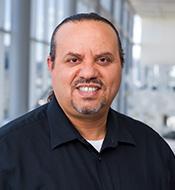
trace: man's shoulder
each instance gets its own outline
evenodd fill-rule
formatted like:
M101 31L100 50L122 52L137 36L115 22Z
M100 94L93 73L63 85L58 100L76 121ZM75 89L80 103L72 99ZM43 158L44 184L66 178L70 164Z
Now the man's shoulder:
M146 140L145 141L149 139L151 142L151 140L156 141L154 140L160 141L164 141L161 136L160 136L158 132L157 132L150 126L143 122L129 116L118 112L114 110L112 110L112 113L114 117L116 117L117 120L120 127L124 128L129 131L132 136L136 139L142 141Z
M129 127L130 129L132 126L132 129L136 127L136 128L139 127L140 127L141 130L146 130L151 131L149 130L154 131L152 128L145 123L132 117L122 113L118 112L114 110L112 110L112 115L118 120L119 124L125 127Z
M157 132L152 128L146 124L140 121L128 116L118 112L112 110L113 116L117 118L118 124L121 127L119 128L124 128L128 131L135 141L136 143L136 147L140 149L142 151L147 150L150 152L148 153L156 154L156 153L160 155L166 159L167 155L171 155L171 158L172 156L174 160L175 158L173 155L172 151L169 146L165 141L160 135L158 132Z
M30 111L19 117L9 122L0 128L0 143L7 137L16 133L21 133L27 132L32 129L32 127L41 125L43 122L44 124L47 119L47 104L44 105L39 107L34 109L35 110Z

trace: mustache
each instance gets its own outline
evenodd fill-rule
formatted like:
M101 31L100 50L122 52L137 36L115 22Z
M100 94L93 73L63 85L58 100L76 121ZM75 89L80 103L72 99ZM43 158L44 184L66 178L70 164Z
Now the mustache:
M88 84L91 83L101 85L99 86L103 86L104 85L102 81L100 79L94 78L87 78L89 79L83 78L79 78L81 79L76 80L74 83L75 88L78 84L86 84L84 83Z

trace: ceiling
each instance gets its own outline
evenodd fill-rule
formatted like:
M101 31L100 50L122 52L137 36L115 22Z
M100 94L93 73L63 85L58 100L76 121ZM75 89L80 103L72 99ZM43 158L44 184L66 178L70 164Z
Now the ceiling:
M129 1L137 13L142 17L175 17L175 0L129 0Z

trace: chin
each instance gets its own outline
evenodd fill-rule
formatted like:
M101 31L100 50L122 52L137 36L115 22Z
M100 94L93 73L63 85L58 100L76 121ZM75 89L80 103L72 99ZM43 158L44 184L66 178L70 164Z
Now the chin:
M106 105L106 103L104 101L99 103L98 105L94 106L90 105L92 106L85 105L87 106L80 106L79 104L75 104L72 100L72 105L75 111L84 115L92 115L100 112Z

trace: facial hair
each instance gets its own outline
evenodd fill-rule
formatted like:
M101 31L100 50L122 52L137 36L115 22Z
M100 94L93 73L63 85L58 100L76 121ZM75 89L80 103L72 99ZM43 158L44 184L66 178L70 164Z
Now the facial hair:
M82 106L76 103L75 101L71 100L72 107L79 113L87 115L92 115L99 112L104 106L105 108L106 102L105 100L101 100L96 107L92 107L92 108L89 106L90 107L86 106Z
M84 105L80 105L79 102L74 101L72 98L71 103L71 104L74 109L75 110L79 113L87 115L92 115L99 112L107 103L105 98L103 97L98 104L94 107ZM75 89L77 85L82 84L87 84L92 83L100 85L102 87L104 87L104 85L102 81L96 78L88 78L90 79L83 78L79 78L78 80L74 82L74 87ZM85 100L88 101L92 101L90 100Z

